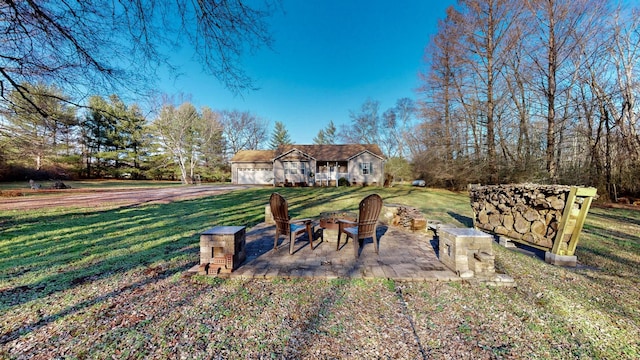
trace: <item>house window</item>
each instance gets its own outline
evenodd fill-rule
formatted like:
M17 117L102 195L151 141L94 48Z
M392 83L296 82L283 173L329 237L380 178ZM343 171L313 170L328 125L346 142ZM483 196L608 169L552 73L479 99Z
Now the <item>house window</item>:
M367 175L372 174L372 164L370 163L360 163L361 174L363 175Z
M296 162L284 162L284 170L285 174L298 174L298 170L299 164Z

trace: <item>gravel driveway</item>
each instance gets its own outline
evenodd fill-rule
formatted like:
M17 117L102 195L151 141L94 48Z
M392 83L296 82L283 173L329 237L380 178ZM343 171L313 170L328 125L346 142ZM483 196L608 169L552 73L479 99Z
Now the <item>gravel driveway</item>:
M114 205L126 206L157 202L164 203L180 200L190 199L220 194L235 190L249 188L247 186L198 185L200 186L189 186L157 188L123 189L71 189L48 191L46 195L25 196L10 198L0 198L0 210L28 210L52 207L84 207Z

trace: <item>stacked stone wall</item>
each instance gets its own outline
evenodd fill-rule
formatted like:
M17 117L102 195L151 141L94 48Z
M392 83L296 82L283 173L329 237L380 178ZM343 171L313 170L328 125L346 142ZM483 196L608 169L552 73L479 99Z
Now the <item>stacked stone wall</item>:
M474 223L476 228L541 247L550 249L556 236L563 214L565 203L571 188L568 186L554 185L518 184L516 185L490 185L484 186L474 185L469 187L471 206L475 214ZM573 205L579 207L578 203Z

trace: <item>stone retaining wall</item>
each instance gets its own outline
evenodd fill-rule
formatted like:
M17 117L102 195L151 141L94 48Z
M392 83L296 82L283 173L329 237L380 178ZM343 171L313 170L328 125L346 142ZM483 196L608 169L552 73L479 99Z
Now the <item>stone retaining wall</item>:
M516 185L493 185L483 186L473 185L469 187L471 206L475 214L474 223L476 228L484 230L528 243L532 245L550 249L556 236L562 218L566 200L571 189L570 186L554 185L518 184ZM576 203L574 207L579 208L580 204Z

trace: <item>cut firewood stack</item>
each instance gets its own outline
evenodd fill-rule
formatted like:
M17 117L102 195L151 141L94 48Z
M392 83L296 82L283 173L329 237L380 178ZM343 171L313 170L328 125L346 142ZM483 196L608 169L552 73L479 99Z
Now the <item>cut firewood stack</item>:
M592 200L596 195L596 188L584 188L559 185L517 184L513 185L493 185L485 186L473 185L469 187L470 200L474 215L474 226L479 229L510 238L561 255L573 255L582 226Z
M406 229L414 231L421 230L425 230L427 225L427 221L422 213L417 209L410 207L400 205L396 207L396 211L393 216L392 223L393 226L400 226Z

